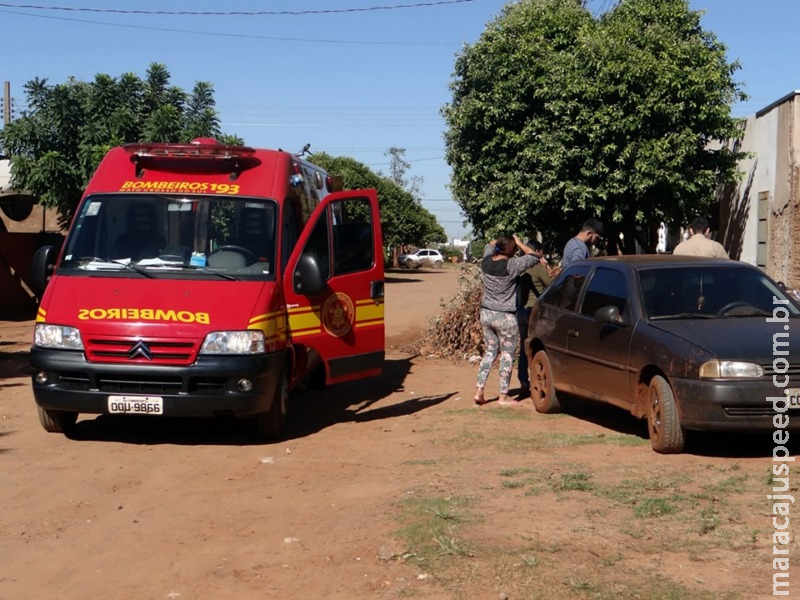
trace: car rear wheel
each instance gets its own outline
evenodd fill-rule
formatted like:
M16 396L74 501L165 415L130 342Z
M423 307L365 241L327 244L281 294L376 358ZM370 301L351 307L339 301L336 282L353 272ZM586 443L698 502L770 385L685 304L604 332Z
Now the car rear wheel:
M656 376L651 380L648 390L647 404L648 408L647 416L649 437L654 451L665 454L683 452L685 445L685 435L680 423L677 407L673 392L667 381L662 376Z
M287 373L287 369L285 366L281 371L272 403L268 411L255 416L255 422L257 433L262 437L269 439L275 439L280 437L283 433L285 425L286 415L288 411L289 393Z
M529 364L531 387L531 396L535 409L541 413L556 413L561 412L561 406L557 398L552 374L552 370L549 358L544 350L538 350L530 360Z
M60 433L68 433L77 422L78 413L69 411L58 411L45 409L40 406L37 406L39 420L41 425L47 432Z

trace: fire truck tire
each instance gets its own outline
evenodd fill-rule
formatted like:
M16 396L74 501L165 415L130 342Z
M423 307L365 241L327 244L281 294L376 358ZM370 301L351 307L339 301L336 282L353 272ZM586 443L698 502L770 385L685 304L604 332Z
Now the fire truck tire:
M287 411L288 413L289 391L287 373L287 368L284 366L279 377L274 398L270 408L267 412L256 415L255 419L256 429L259 436L268 439L274 439L279 438L283 434Z
M78 413L76 412L47 410L37 405L39 420L41 425L47 432L60 433L68 433L77 422Z
M319 364L308 375L305 383L308 389L317 390L325 389L327 387L326 378L326 370L324 364Z

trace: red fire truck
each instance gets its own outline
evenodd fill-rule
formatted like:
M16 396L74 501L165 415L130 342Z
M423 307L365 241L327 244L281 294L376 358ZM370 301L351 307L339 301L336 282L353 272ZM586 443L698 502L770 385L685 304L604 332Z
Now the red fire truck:
M198 417L230 416L251 418L262 436L273 439L283 433L290 390L302 381L320 386L381 374L384 357L384 275L378 203L375 189L335 191L333 179L320 168L290 152L218 144L215 140L198 139L189 144L130 144L110 150L87 186L61 251L45 246L34 256L34 270L42 297L36 320L31 359L33 391L41 424L47 431L66 433L75 426L79 413Z

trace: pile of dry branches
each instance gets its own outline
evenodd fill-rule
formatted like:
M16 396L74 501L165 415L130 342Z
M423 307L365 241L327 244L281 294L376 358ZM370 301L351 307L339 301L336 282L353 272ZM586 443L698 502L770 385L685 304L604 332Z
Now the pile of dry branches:
M459 290L450 301L440 301L441 311L439 315L429 320L427 327L423 330L421 338L406 349L422 356L441 357L467 361L474 356L479 356L483 352L481 327L479 320L479 312L482 292L481 271L477 265L466 263L459 266Z
M439 315L429 320L428 324L418 341L406 347L407 351L415 353L421 356L450 358L459 361L475 362L480 359L484 349L479 313L483 288L480 269L478 265L466 263L460 266L458 293L450 300L440 302L441 311ZM548 266L548 270L553 278L560 272L560 266Z

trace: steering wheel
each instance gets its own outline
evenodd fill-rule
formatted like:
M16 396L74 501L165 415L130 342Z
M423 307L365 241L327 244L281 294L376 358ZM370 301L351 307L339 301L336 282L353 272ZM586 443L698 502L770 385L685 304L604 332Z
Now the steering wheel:
M231 251L236 252L244 256L248 260L250 264L257 262L258 260L257 256L253 252L246 248L242 246L234 245L224 245L219 247L214 250L213 254L224 251Z
M752 306L751 304L745 301L732 301L725 305L720 308L716 313L718 315L723 315L727 313L735 308L743 307Z

